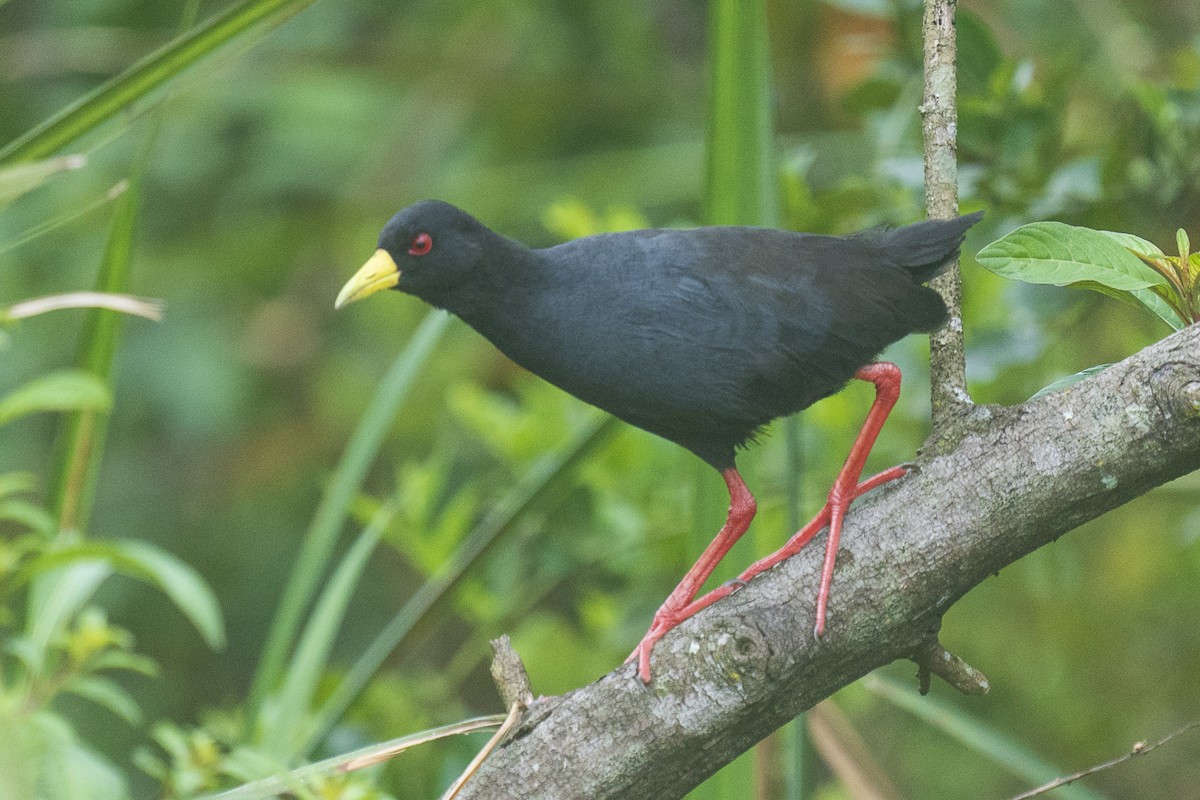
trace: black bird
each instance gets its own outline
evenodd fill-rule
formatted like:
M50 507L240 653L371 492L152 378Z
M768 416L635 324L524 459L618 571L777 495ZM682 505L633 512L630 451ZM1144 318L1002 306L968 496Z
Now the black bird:
M911 333L941 325L948 311L937 293L922 285L955 258L966 232L983 213L840 237L746 227L706 227L687 230L657 229L590 236L545 249L532 249L494 232L461 209L428 199L400 211L383 228L375 254L338 294L336 308L387 288L395 288L458 315L518 364L581 399L639 427L680 444L721 472L732 500L724 527L655 615L653 623L634 653L642 680L650 682L650 654L656 642L672 627L798 550L827 524L829 529L814 632L819 637L823 630L842 519L855 497L905 473L897 466L859 484L865 459L898 395L901 373L894 364L872 362L881 349ZM776 553L750 567L740 578L697 599L698 591L717 564L749 526L757 505L735 467L735 454L765 425L839 391L853 377L874 383L877 397L820 514Z

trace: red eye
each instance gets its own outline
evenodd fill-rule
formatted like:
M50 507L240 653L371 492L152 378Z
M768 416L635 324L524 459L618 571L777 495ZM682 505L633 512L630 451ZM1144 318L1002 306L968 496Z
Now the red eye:
M422 256L430 252L433 245L433 240L429 234L423 232L417 234L411 241L408 253L415 256Z

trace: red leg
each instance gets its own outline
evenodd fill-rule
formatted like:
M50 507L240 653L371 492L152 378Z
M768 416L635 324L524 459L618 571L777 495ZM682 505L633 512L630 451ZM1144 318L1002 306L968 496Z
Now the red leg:
M893 467L859 484L866 459L887 417L898 399L901 376L899 368L892 363L880 362L864 366L855 373L856 378L872 382L876 388L875 400L821 511L781 549L752 565L736 580L721 586L696 600L700 588L724 556L747 530L756 510L755 501L734 467L722 471L731 495L731 504L725 525L656 613L652 625L628 660L638 659L640 678L647 684L650 680L650 655L655 645L665 634L684 620L734 591L742 584L798 552L822 529L828 525L829 531L818 593L814 635L819 638L824 630L830 590L843 520L852 501L863 494L906 473L902 467Z
M869 453L887 417L898 399L901 380L900 369L894 364L879 361L860 368L854 377L871 382L876 386L876 397L843 467L836 479L827 499L830 512L829 531L818 593L814 636L820 638L824 630L830 590L844 516L855 496L855 489Z
M821 511L780 549L751 565L736 579L716 588L687 606L685 612L690 616L732 593L757 576L796 554L818 533L830 523L831 504L827 501ZM892 467L858 484L854 493L854 499L885 483L903 476L907 471L902 467Z
M731 467L722 471L732 500L724 526L658 610L648 631L628 660L637 659L639 675L645 684L651 680L649 657L656 643L669 631L704 607L694 608L694 599L719 562L747 530L756 512L756 502L736 469Z
M898 398L901 376L899 368L893 364L881 362L867 365L856 372L855 377L876 384L876 398L821 511L779 550L752 565L736 580L717 588L682 609L684 616L690 616L731 593L759 574L797 553L821 530L828 525L829 531L817 599L817 609L814 634L818 639L823 634L831 586L843 519L852 501L863 494L906 473L903 467L893 467L858 484L867 457L887 417Z

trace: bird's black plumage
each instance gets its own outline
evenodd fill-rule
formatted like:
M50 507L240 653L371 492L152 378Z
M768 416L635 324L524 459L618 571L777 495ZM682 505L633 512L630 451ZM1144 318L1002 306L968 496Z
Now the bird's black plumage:
M711 227L686 230L647 230L591 236L546 249L530 249L493 231L463 211L440 201L424 201L402 210L385 227L378 242L400 271L395 287L460 316L517 363L576 396L632 424L679 443L719 469L733 467L735 450L772 419L795 412L837 391L886 346L912 332L931 330L943 321L947 310L936 292L922 285L956 255L965 233L981 214L838 237L744 227ZM422 233L431 239L427 253L413 244Z
M816 606L815 636L823 632L843 519L855 497L906 474L899 466L859 482L866 458L900 392L900 371L895 365L870 362L880 350L909 333L936 327L947 312L937 293L922 285L953 257L979 214L839 237L740 227L639 231L599 235L536 251L495 233L464 212L445 203L425 200L400 212L385 226L375 254L337 296L337 307L387 288L397 288L459 315L519 364L580 398L689 449L721 471L731 498L725 524L660 608L632 656L642 681L649 682L654 645L676 625L803 548L826 525L828 533ZM734 464L736 450L768 421L801 409L841 388L852 376L875 384L876 398L820 513L776 552L750 566L738 579L699 596L705 580L751 524L757 505Z

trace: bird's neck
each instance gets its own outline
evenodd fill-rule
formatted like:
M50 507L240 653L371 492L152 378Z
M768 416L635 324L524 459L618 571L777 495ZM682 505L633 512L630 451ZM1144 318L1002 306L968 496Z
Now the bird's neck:
M478 260L467 279L468 291L451 291L443 298L444 302L432 301L452 312L486 335L502 321L510 323L514 319L524 315L531 289L544 282L544 264L535 251L518 242L489 230Z

